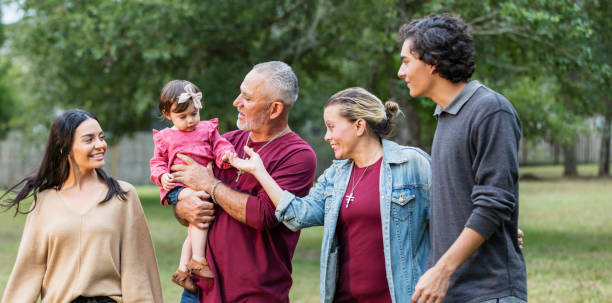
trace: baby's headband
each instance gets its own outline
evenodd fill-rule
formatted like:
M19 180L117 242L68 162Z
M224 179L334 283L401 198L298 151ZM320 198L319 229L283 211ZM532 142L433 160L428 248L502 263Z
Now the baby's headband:
M198 110L202 108L201 100L202 98L202 94L201 92L195 93L194 89L192 84L188 84L184 87L185 91L185 92L180 95L179 94L178 102L179 104L185 102L186 102L191 98L193 101L194 107Z

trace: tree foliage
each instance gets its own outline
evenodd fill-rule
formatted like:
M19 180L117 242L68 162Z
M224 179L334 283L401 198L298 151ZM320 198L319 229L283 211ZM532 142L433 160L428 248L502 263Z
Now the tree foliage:
M31 85L41 92L36 99L46 104L58 104L62 107L82 107L95 112L110 132L121 135L148 127L157 115L156 108L157 99L162 86L171 79L182 78L194 82L204 90L206 111L212 116L221 116L224 121L229 121L230 108L244 74L256 63L263 60L280 59L291 61L291 57L305 54L310 49L305 43L291 44L316 15L307 2L269 1L254 5L249 1L211 1L204 3L197 1L23 1L26 14L14 36L15 50L27 58L33 76Z
M610 8L604 0L528 0L482 1L453 0L411 1L384 0L378 1L283 0L249 1L164 1L160 0L122 1L91 0L87 1L25 0L21 4L26 15L10 33L13 55L21 58L27 68L25 84L31 92L24 102L24 110L41 109L37 112L43 118L59 108L82 107L98 115L105 129L118 136L149 128L159 115L156 108L159 91L167 81L177 78L187 79L197 84L204 92L205 117L219 117L224 130L234 128L235 114L231 104L247 71L257 62L281 59L294 67L300 82L300 98L292 112L292 127L317 135L322 135L322 104L332 93L350 86L364 86L384 100L393 99L399 102L406 115L395 135L397 142L428 148L436 124L432 116L434 104L427 100L410 98L406 87L396 76L400 61L396 32L400 25L414 18L433 13L447 12L459 15L469 23L475 39L477 72L473 77L508 96L522 116L525 136L529 139L542 138L559 144L571 142L580 129L581 120L598 112L610 111L609 87L611 70L608 47L610 39Z
M7 61L6 55L2 54L0 57L0 139L5 137L9 129L11 120L14 115L12 111L14 107L14 103L12 95L11 90L7 82L7 77L10 66L10 62ZM0 46L4 44L5 39L4 30L4 25L0 23ZM0 19L2 16L2 12L0 9Z

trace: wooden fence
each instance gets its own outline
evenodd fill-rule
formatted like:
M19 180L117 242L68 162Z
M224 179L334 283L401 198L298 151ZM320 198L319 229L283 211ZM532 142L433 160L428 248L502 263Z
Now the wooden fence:
M115 146L107 152L105 170L117 178L136 185L153 184L149 179L149 161L153 153L153 145L152 136L150 130L137 133L131 137L124 138ZM22 137L16 132L11 132L4 140L0 141L0 186L9 186L27 174L31 173L40 163L45 142L44 138L35 139ZM520 157L521 163L534 164L552 164L555 160L562 161L563 157L560 151L555 157L555 148L544 142L521 148ZM579 138L576 144L577 163L597 163L600 149L600 134L591 134ZM329 146L319 138L311 138L303 137L313 146L318 157L318 170L319 174L331 164L331 152Z

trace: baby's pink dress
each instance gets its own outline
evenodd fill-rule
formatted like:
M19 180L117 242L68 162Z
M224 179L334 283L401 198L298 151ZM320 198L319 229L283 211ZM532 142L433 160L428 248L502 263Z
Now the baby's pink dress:
M161 181L161 176L165 173L169 173L171 165L178 164L184 164L184 162L176 156L180 153L190 157L200 164L205 166L212 160L219 168L226 169L232 166L222 161L222 157L226 151L234 152L234 146L218 133L218 119L215 118L208 121L200 121L194 130L190 132L186 132L170 128L166 128L160 131L153 129L153 137L155 145L154 155L150 161L151 180L159 186L162 186ZM168 192L162 188L160 190L160 197L162 206L167 205L166 196ZM181 183L176 186L183 186Z

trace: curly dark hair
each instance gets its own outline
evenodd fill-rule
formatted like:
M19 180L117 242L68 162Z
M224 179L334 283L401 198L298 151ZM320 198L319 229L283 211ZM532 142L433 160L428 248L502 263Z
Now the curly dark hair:
M435 66L435 72L442 77L455 83L462 82L467 82L472 75L475 69L473 39L468 29L468 25L459 17L448 14L432 14L426 17L414 20L407 24L402 25L399 31L399 42L403 44L406 39L411 39L412 43L411 51L415 53L421 60L430 65Z

